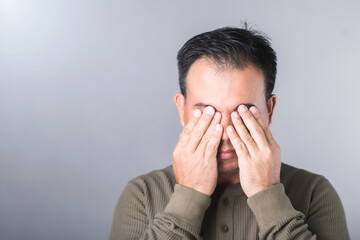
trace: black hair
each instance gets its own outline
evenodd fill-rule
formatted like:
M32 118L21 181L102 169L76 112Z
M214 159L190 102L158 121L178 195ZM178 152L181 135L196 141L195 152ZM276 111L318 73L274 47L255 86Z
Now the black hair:
M180 50L177 56L179 76L179 83L181 92L186 99L186 80L187 74L192 64L199 59L205 57L213 61L217 66L234 67L239 69L243 69L249 65L252 65L262 70L265 80L265 95L267 101L271 96L274 88L277 68L277 60L275 51L272 48L270 44L270 39L263 33L248 28L246 23L243 28L226 27L199 34L188 40Z

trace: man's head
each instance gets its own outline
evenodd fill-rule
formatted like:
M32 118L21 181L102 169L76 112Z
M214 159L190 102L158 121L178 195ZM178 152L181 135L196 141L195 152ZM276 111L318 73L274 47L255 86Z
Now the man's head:
M181 92L186 99L187 94L186 89L187 88L186 79L189 69L196 60L205 57L209 59L220 68L234 68L242 70L248 66L252 65L258 68L263 72L265 79L265 91L267 101L270 97L274 88L277 68L276 55L275 51L271 47L267 37L256 31L247 29L246 27L242 29L226 27L227 28L222 28L200 34L188 40L180 50L177 55L179 75L179 83Z
M272 94L274 87L276 72L276 55L267 38L259 33L255 31L247 29L229 28L222 28L209 32L203 33L192 38L182 47L178 54L179 83L181 92L176 94L174 99L179 111L181 124L185 126L193 110L196 108L203 110L207 105L214 107L216 111L221 113L222 118L221 123L225 129L228 125L232 125L230 114L241 104L255 105L259 110L264 121L270 125L274 107L276 103L276 96ZM238 167L236 154L225 154L234 150L225 130L219 148L218 163L219 177L237 172Z

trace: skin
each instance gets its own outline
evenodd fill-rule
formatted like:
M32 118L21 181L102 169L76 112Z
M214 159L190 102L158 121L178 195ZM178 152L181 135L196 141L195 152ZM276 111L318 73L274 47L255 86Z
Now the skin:
M245 69L238 69L230 67L219 67L207 58L200 58L193 63L189 70L186 81L187 86L186 99L180 92L175 95L174 100L179 112L180 120L183 129L178 142L173 152L173 166L176 179L178 183L210 196L214 192L216 185L227 185L240 183L245 193L249 197L266 188L280 182L280 171L281 159L280 149L270 132L269 127L276 102L276 96L272 95L268 101L265 97L264 82L264 76L261 70L249 64ZM231 154L220 154L225 151Z

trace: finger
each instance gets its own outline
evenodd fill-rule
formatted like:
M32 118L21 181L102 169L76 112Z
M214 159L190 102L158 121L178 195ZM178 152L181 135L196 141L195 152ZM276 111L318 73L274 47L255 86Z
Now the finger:
M261 151L267 148L268 148L269 144L266 137L263 129L245 105L241 105L238 107L238 111L244 123L248 130L249 130L250 134Z
M256 120L263 130L264 133L267 139L271 146L277 146L277 144L267 124L262 120L259 110L254 106L253 106L249 109L252 114Z
M233 111L235 112L232 112L231 117L234 127L234 128L241 139L243 143L245 143L246 146L251 156L253 156L259 149L253 138L248 130L240 117L239 113L237 111Z
M221 125L219 124L215 124L217 125L213 126L213 130L211 134L211 138L206 145L204 161L207 163L214 161L216 164L216 157L223 132L223 129Z
M189 150L191 151L195 151L198 145L203 137L213 118L215 111L213 107L209 106L207 106L204 110L204 112L193 129L188 141Z
M196 151L203 152L204 154L205 150L205 149L208 143L213 137L213 132L216 131L216 125L220 123L221 115L219 112L216 112L212 120L210 125L203 136L197 148L196 147Z
M202 114L201 110L199 109L195 109L193 112L191 117L188 122L184 127L180 135L179 144L184 144L188 142L188 140L190 137L193 130L193 129L200 118L200 117Z
M228 126L226 129L228 135L231 142L231 143L235 149L237 156L238 154L238 159L243 158L246 156L250 155L249 154L248 150L245 144L241 139L235 130L233 126Z

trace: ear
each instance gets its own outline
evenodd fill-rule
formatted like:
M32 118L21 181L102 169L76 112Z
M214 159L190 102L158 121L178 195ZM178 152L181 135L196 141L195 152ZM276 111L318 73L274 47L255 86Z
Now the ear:
M176 93L174 97L174 101L177 107L179 113L180 121L181 124L184 128L184 115L185 101L185 97L180 93Z
M275 94L272 94L267 103L267 107L269 116L269 125L268 123L269 127L272 121L273 112L276 104L277 99Z

